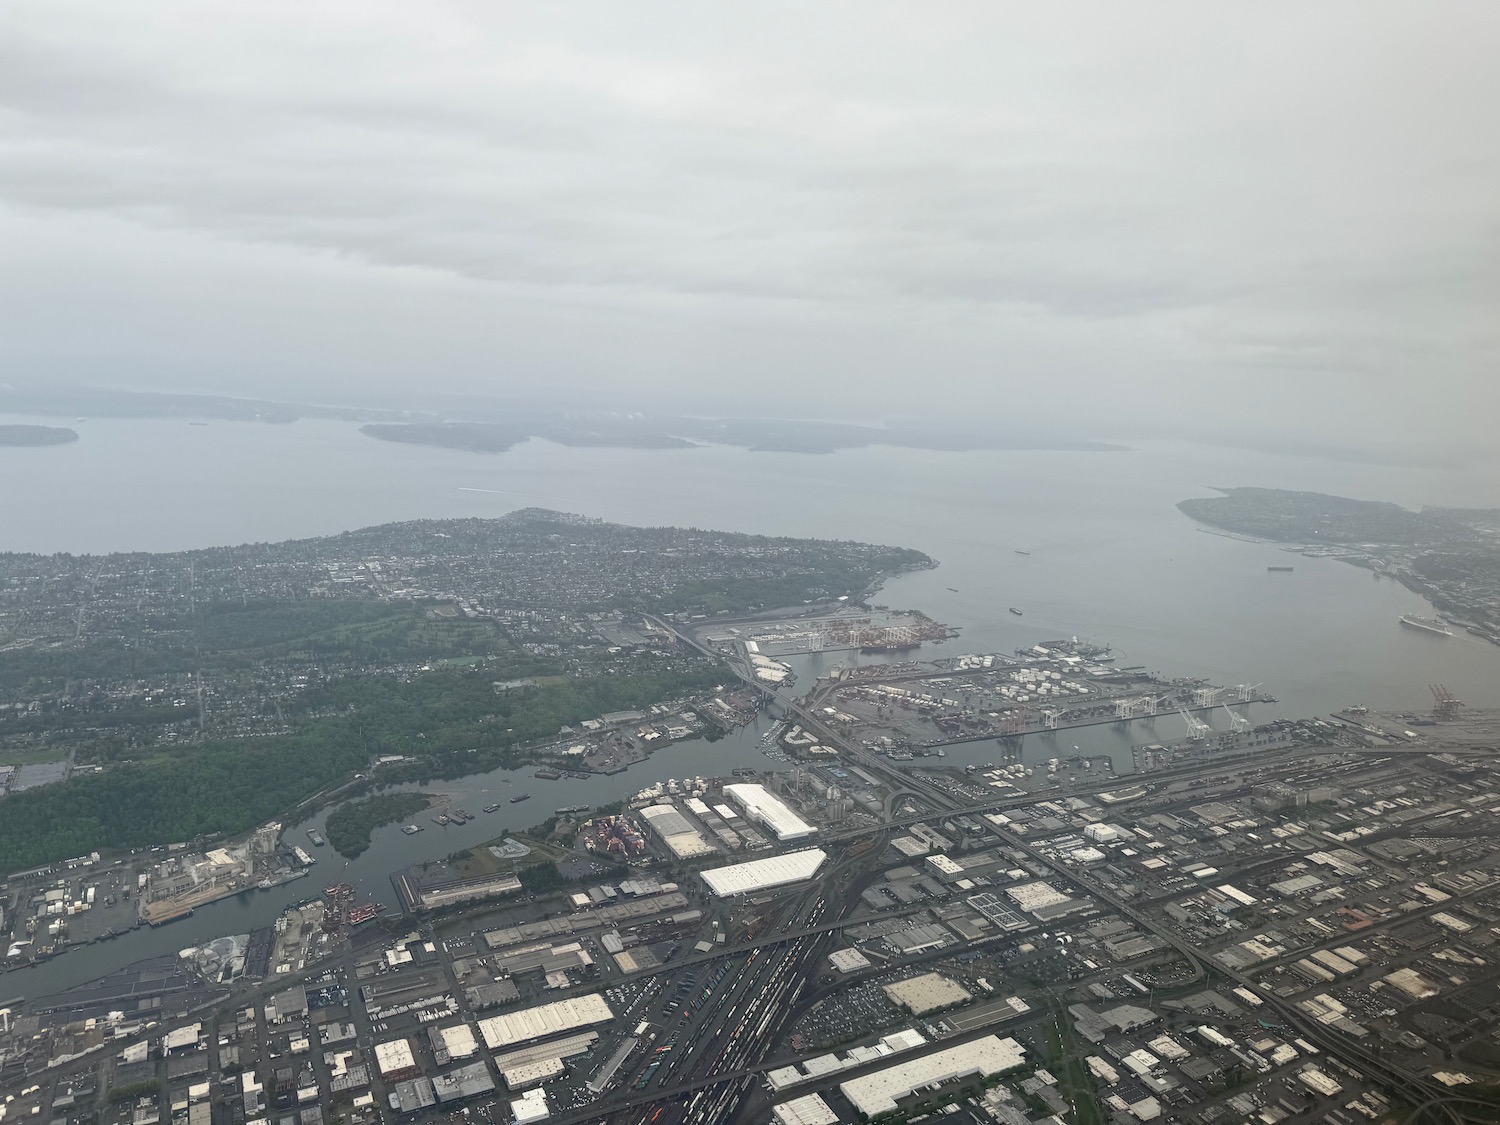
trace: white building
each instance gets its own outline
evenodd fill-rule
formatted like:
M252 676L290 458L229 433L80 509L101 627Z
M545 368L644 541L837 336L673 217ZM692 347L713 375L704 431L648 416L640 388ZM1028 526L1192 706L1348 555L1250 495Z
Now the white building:
M676 807L670 804L657 804L642 809L640 815L668 848L677 858L684 859L713 853L717 850L687 819Z
M701 875L712 894L722 897L730 897L806 881L814 877L828 857L821 849L813 848L738 864L706 870Z
M493 1050L542 1039L578 1028L611 1021L615 1015L600 994L591 994L510 1012L480 1021L479 1028L488 1049Z
M417 1073L418 1069L413 1051L408 1040L403 1038L376 1044L375 1049L376 1064L383 1079L394 1080Z
M538 1088L526 1092L523 1096L511 1101L511 1110L517 1125L527 1125L547 1119L551 1115L544 1091Z
M723 790L726 796L743 810L748 821L766 827L779 841L786 842L805 838L815 835L817 830L797 816L785 803L758 784L727 784Z
M1014 1038L1002 1039L992 1035L980 1039L892 1066L865 1076L840 1083L840 1090L859 1112L871 1117L896 1110L898 1100L920 1091L975 1074L988 1077L1018 1068L1025 1064L1025 1050Z
M772 1107L775 1125L838 1125L838 1116L818 1094L809 1094Z

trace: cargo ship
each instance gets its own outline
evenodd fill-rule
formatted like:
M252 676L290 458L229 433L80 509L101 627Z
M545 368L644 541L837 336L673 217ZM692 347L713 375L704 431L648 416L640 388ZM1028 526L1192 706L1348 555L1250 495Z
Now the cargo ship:
M1400 623L1407 627L1434 634L1450 637L1454 635L1445 622L1439 619L1422 617L1410 614L1399 617Z
M520 793L510 798L510 803L517 803L530 799L530 793Z
M317 847L323 847L326 843L325 838L315 829L309 829L307 834L312 843Z
M903 652L917 649L921 646L921 641L888 641L861 645L860 650L861 654L875 654L893 652Z

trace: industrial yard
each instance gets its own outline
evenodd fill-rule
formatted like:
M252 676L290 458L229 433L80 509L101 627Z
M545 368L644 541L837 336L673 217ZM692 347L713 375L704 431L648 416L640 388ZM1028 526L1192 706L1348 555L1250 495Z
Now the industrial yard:
M613 811L556 818L552 838L513 837L397 876L405 914L366 921L335 885L272 928L200 950L165 973L148 965L78 993L40 998L0 1014L6 1073L35 1088L18 1105L61 1099L108 1104L105 1120L134 1124L158 1103L191 1125L289 1114L313 1121L434 1121L464 1110L489 1122L846 1122L943 1105L952 1121L1337 1122L1392 1119L1417 1103L1500 1075L1490 944L1500 925L1500 875L1489 712L1355 713L1140 744L1136 775L1116 773L1105 759L1010 757L986 768L951 765L926 745L1020 710L1071 712L1074 720L1150 724L1117 716L1123 702L1155 697L1164 713L1244 704L1198 680L1162 681L1111 666L1100 651L1046 644L1030 652L873 667L821 680L773 732L792 765L652 782ZM141 1091L109 1102L102 1090Z

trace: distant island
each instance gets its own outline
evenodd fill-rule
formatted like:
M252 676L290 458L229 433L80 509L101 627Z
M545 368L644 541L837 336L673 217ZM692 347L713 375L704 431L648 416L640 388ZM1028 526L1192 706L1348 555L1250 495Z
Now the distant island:
M638 414L578 414L523 410L507 421L455 421L363 425L360 432L380 440L499 454L532 437L576 447L614 447L656 449L687 448L702 444L728 445L753 451L824 454L879 445L954 452L984 450L1119 451L1125 447L1061 435L1003 430L975 425L901 422L882 427L830 422L812 422L769 419L715 419L643 416Z
M1395 579L1429 600L1451 624L1500 645L1500 509L1467 509L1426 507L1414 512L1391 502L1358 500L1319 493L1260 488L1226 488L1219 497L1186 499L1177 505L1183 513L1212 529L1276 542L1302 544L1302 553L1312 556L1334 557Z
M1459 509L1425 509L1414 512L1391 502L1359 500L1313 492L1247 487L1217 489L1222 496L1183 500L1177 507L1194 520L1229 531L1282 542L1411 544L1427 540L1472 538L1473 532Z
M965 417L892 417L879 424L780 418L728 418L651 413L624 403L580 410L561 400L537 401L529 398L469 400L442 414L420 409L389 409L254 399L218 394L148 392L106 387L0 383L0 413L46 416L238 421L287 424L303 419L358 423L364 435L383 441L489 454L502 453L533 437L577 448L683 449L711 443L759 452L822 454L879 446L951 452L992 451L1115 452L1128 448L1029 422L978 421Z
M0 425L0 446L46 446L66 444L79 440L78 433L70 428L23 424Z
M281 402L211 394L146 392L114 388L67 385L0 384L0 412L44 416L214 420L289 423L305 418L351 421L409 420L432 417L420 413Z
M681 438L624 427L616 430L583 428L562 424L518 425L483 422L421 422L396 424L368 424L360 428L362 433L380 440L484 453L501 453L535 436L569 446L648 448L686 448L696 444Z

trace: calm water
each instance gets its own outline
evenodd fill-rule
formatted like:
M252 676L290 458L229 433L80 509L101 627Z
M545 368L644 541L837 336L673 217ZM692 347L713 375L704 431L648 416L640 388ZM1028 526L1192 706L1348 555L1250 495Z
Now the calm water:
M1403 503L1500 506L1500 476L1493 471L1457 474L1161 444L1114 454L1028 452L951 454L877 448L830 455L758 454L718 447L670 451L574 450L534 441L503 455L487 456L378 443L343 423L251 424L97 420L72 424L83 437L74 446L0 450L0 549L39 551L161 550L317 535L404 518L498 515L523 505L552 507L629 523L689 525L770 534L858 539L917 547L940 561L940 568L891 581L878 600L923 611L964 631L934 653L1004 650L1073 634L1113 644L1121 662L1171 674L1200 674L1222 684L1263 683L1289 715L1319 714L1357 702L1380 708L1427 706L1429 683L1442 682L1469 703L1500 704L1500 649L1467 637L1438 638L1399 627L1398 615L1429 608L1405 588L1334 560L1295 559L1294 574L1269 574L1265 566L1289 561L1278 549L1199 532L1173 505L1221 483L1308 489ZM137 959L268 922L282 906L346 877L370 897L392 902L389 872L539 821L559 805L614 800L660 778L726 772L733 764L765 765L755 728L731 739L673 747L615 778L553 783L515 776L533 800L512 807L502 773L447 784L469 812L499 800L503 809L470 825L403 836L394 825L350 868L325 848L313 878L217 905L161 931L140 931L0 982L0 994L50 992ZM1128 761L1129 744L1182 735L1179 718L1123 732L1111 726L1027 741L1028 761L1080 748ZM846 656L830 654L801 662L804 682ZM993 744L978 744L949 762L998 760Z

